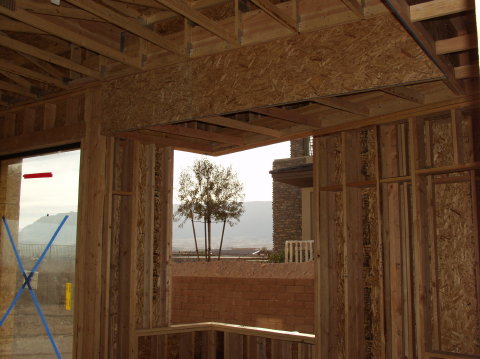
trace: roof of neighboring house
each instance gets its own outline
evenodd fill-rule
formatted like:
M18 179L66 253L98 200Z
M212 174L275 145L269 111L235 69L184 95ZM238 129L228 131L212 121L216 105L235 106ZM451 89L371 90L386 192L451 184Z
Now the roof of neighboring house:
M273 180L279 182L302 188L313 187L313 163L307 163L305 164L298 165L277 169L273 170L269 172L272 176Z

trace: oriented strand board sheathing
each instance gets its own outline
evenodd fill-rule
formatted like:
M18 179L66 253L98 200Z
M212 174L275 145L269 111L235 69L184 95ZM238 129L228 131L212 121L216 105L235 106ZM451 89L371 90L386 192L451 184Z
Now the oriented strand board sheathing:
M470 183L439 184L435 186L436 210L436 222L438 274L439 308L440 316L439 320L441 333L441 351L475 355L480 355L480 318L478 317L479 295L476 291L475 264L475 248L478 244L473 234L472 202L471 198Z
M453 149L452 128L449 114L447 112L447 118L439 120L435 120L431 122L431 130L433 157L433 167L439 167L451 165L454 163L453 154ZM429 121L426 121L426 126L428 126Z
M192 94L191 75L189 63L183 63L141 73L104 83L102 89L103 94L104 122L104 129L126 130L144 127L149 125L177 121L191 118Z
M414 81L421 79L438 77L439 73L393 16L385 16L333 27L255 46L248 47L202 58L192 63L194 103L193 116L203 116L210 113L218 113L258 106L304 100L310 98ZM378 36L384 36L384 42ZM204 101L212 98L216 101Z
M186 62L103 83L104 113L104 131L111 132L139 128L151 125L184 120L215 114L240 111L254 107L301 101L306 99L410 82L439 78L443 75L430 61L392 15L373 18L293 36L261 44L244 47L219 54L206 56Z

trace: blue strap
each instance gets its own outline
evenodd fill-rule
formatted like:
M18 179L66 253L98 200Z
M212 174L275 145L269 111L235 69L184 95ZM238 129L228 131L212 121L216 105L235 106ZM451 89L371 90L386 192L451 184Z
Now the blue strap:
M19 299L25 288L27 286L46 332L58 359L62 359L42 311L35 293L30 284L30 281L35 272L38 268L56 238L59 232L65 223L69 216L67 214L61 222L45 248L41 255L36 262L29 275L27 276L24 269L23 264L13 240L8 224L4 216L2 218L4 224L13 250L18 264L25 280L6 312L0 321L0 328Z

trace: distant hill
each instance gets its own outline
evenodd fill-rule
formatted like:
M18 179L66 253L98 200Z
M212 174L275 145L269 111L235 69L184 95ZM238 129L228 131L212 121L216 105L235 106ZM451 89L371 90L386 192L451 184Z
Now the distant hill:
M238 224L233 227L226 225L223 248L236 248L242 247L255 248L272 248L272 234L273 230L272 221L272 201L253 201L244 203L245 211ZM178 228L179 222L173 224L173 247L174 251L185 250L195 250L191 222L186 222L182 228ZM214 241L211 246L218 249L221 235L222 224L217 224L212 226L212 237ZM202 222L195 225L200 248L204 247L204 231ZM178 206L174 204L174 212Z
M272 247L272 205L270 201L264 201L262 202L245 202L245 213L241 218L239 223L233 227L226 226L224 241L224 248L253 248ZM70 212L41 217L33 223L25 227L19 234L19 239L20 243L36 244L47 243L55 231L65 215L69 215L68 219L55 241L54 244L70 245L75 244L77 220L77 212ZM195 250L191 224L190 222L186 222L182 228L178 227L179 223L174 221L172 230L173 234L173 247L174 251ZM222 229L221 224L212 225L212 233L214 242L212 244L213 248L218 248ZM202 249L204 239L203 224L197 223L196 228L199 245ZM174 211L178 208L174 205Z
M75 244L77 224L77 212L70 212L68 213L64 213L46 216L39 218L38 220L22 229L19 234L19 242L21 243L36 244L47 243L55 232L65 215L70 216L67 220L55 240L54 244L70 245Z

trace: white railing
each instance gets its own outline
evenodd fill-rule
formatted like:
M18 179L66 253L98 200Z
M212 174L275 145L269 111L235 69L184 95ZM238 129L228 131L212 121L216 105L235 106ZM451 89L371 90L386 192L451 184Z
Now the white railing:
M306 359L314 359L315 335L297 332L293 332L223 323L211 322L203 323L180 324L162 328L140 329L136 331L138 351L143 353L140 357L137 353L136 358L154 357L148 347L152 345L147 339L159 338L155 345L158 355L158 343L163 343L161 353L166 354L166 349L180 353L176 358L185 359L192 359L197 357L212 359L241 359L245 358L268 359L289 359L293 358ZM168 357L161 355L157 357Z
M291 240L285 242L285 262L304 262L313 261L314 257L313 244L314 240Z

